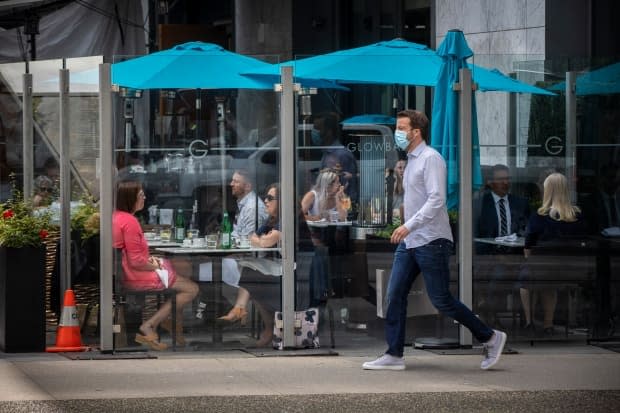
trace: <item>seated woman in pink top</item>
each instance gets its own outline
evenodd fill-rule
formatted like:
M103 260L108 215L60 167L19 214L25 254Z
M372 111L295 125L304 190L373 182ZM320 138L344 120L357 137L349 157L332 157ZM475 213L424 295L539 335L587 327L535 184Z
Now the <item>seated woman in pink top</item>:
M181 346L185 341L181 334L182 330L182 317L183 307L192 301L199 291L197 284L185 277L179 276L171 263L166 259L150 256L148 245L139 222L133 214L144 207L145 196L140 183L136 181L124 181L117 184L116 209L113 215L113 247L122 249L122 265L124 272L123 286L132 290L154 290L166 288L155 270L164 269L168 271L168 287L177 290L176 300L177 304L177 340ZM152 317L142 323L139 329L142 334L136 334L135 342L148 345L152 350L165 350L167 345L159 342L156 330L159 325L166 329L170 330L172 324L168 318L171 312L171 304L168 299Z

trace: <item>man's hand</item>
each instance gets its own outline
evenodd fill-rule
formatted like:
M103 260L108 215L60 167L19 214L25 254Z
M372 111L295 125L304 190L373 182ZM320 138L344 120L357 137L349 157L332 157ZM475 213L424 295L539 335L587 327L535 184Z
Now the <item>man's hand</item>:
M404 225L401 225L393 231L391 238L391 243L396 244L400 243L410 232Z

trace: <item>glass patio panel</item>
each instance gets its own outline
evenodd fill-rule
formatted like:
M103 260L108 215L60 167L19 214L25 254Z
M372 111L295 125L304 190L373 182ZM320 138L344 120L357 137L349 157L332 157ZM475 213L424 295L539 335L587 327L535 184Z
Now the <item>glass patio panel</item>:
M135 91L122 89L115 96L115 158L118 180L139 180L146 196L144 209L137 214L150 244L151 254L170 260L180 276L189 277L199 286L199 293L177 318L185 340L177 340L177 350L188 351L221 348L243 348L255 345L266 325L273 325L273 313L264 324L265 316L259 310L257 303L262 300L266 307L278 309L280 305L280 277L270 276L267 283L265 277L255 274L240 261L249 262L257 258L277 257L277 251L253 252L244 249L241 238L255 232L265 220L264 200L269 186L279 182L280 137L279 132L278 97L273 91L184 89ZM125 310L125 329L115 339L120 347L137 347L134 339L141 323L157 311L157 299L155 295L143 297L127 292L129 302ZM251 217L252 227L234 239L232 249L224 250L223 215L227 213L231 223L242 225L237 201L242 199L230 183L240 179L251 184L251 190L258 196L243 200L259 214ZM229 323L217 319L229 312L237 302L241 284L254 294L249 301L243 303L247 316ZM160 329L161 340L171 348L171 333ZM179 239L179 215L183 215L184 229ZM173 254L174 247L186 248Z

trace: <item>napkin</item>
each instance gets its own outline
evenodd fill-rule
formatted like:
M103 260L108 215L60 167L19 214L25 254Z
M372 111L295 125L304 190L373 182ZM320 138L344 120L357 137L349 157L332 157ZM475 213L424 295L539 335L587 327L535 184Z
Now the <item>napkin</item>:
M614 227L610 227L606 228L601 231L602 235L606 237L620 237L620 227L616 227L618 226Z
M164 269L157 269L155 270L159 277L166 289L169 285L169 275L168 270Z
M496 237L495 240L497 242L516 242L518 238L516 233L512 233L512 234L505 236L500 237Z

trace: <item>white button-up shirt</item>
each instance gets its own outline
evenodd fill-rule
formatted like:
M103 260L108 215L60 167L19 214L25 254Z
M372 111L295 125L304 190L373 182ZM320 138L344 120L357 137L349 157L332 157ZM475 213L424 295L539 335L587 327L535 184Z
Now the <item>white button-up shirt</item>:
M240 200L237 203L239 212L233 225L232 235L236 237L243 235L249 235L257 230L264 222L268 216L263 201L259 199L254 191L251 191ZM258 205L258 214L256 214L256 208Z
M403 184L404 188L404 212L405 220L404 224L410 232L405 239L406 248L413 248L425 245L437 239L443 238L452 241L452 233L450 228L446 205L447 173L445 161L437 151L422 142L412 151L408 153L408 162L404 172Z

